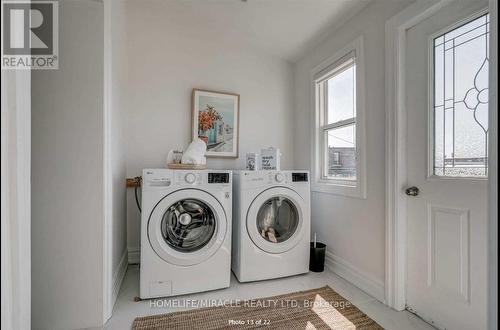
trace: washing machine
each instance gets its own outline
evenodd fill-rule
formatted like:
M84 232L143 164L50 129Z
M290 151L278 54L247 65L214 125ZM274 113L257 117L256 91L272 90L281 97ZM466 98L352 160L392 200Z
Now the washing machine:
M308 171L236 171L233 176L233 232L232 269L239 282L255 281L290 276L308 272L309 260L310 220L310 184Z
M159 169L144 169L143 173L141 233L140 297L144 299L148 298L172 296L217 289L228 287L230 283L232 196L232 171L202 170L194 171Z

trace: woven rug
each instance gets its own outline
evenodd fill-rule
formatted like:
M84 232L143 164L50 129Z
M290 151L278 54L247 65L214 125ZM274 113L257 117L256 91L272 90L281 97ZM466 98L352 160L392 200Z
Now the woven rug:
M321 288L271 297L252 300L228 301L222 306L204 308L159 315L135 318L133 325L133 330L170 329L254 329L258 328L273 329L284 329L288 330L301 329L343 329L384 329L373 320L332 289L327 286Z

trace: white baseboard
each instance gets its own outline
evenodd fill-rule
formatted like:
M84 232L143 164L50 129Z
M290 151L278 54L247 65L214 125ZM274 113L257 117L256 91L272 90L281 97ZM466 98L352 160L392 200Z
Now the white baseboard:
M126 250L125 250L120 260L120 262L118 268L113 275L113 284L112 305L114 306L118 296L120 288L125 277L128 265L128 254Z
M383 282L373 278L370 276L364 273L348 262L340 257L337 256L332 253L327 251L326 253L325 264L326 268L349 282L365 292L379 301L385 304L385 287Z
M129 247L128 250L128 263L131 264L136 264L140 263L140 247Z
M349 282L365 292L379 301L385 304L385 287L383 282L372 278L372 277L364 273L348 262L340 257L335 255L327 250L326 255L325 264L326 268ZM128 247L128 264L135 264L140 263L140 247Z

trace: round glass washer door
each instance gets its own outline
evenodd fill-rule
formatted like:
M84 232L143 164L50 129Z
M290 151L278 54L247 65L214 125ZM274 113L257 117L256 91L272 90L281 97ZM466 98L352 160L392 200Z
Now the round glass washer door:
M148 225L148 236L151 245L156 254L169 263L185 266L201 263L211 257L223 243L226 234L227 224L227 219L221 204L211 195L198 189L184 189L172 193L164 197L154 208L149 218Z
M250 206L247 215L247 230L251 239L258 247L267 252L272 253L282 253L294 247L302 238L304 234L303 227L303 213L306 208L303 200L297 193L290 189L281 187L275 187L267 190L258 195L253 201Z
M201 200L195 199L184 199L176 202L166 209L161 222L161 230L163 238L168 245L175 250L181 252L194 252L203 248L211 239L216 230L216 217L211 207Z
M275 196L266 200L260 207L257 213L257 229L261 236L266 240L273 243L280 243L290 239L296 231L299 221L299 215L296 207L293 202L289 198L282 196Z

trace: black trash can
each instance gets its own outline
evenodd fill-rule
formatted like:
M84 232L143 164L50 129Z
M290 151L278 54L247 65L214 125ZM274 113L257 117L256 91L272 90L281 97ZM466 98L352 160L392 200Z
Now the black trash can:
M326 246L324 243L316 242L316 248L314 242L310 242L310 251L309 270L315 272L323 272L324 270L325 256L326 250Z

